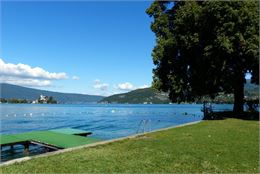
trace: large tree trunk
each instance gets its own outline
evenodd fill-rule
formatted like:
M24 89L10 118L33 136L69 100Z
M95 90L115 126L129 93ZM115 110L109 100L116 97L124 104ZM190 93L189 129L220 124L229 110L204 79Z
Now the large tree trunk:
M245 78L243 73L241 73L237 78L236 83L234 87L234 104L233 111L239 113L243 112L244 100L244 78Z

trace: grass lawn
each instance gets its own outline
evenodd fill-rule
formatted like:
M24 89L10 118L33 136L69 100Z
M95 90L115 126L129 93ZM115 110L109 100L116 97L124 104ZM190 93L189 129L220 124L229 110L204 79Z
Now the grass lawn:
M259 121L248 121L236 119L225 119L227 120L206 121L193 125L147 134L147 135L99 146L77 150L48 157L39 158L7 166L1 167L2 173L198 173L205 172L210 173L214 172L233 173L259 173Z

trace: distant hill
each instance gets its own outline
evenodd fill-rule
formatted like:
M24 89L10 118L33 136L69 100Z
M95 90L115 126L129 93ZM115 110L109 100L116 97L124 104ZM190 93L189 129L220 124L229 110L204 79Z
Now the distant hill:
M139 89L128 92L129 93L118 94L103 98L99 103L122 103L137 104L141 104L145 103L150 104L148 103L158 104L162 104L169 103L170 101L168 98L168 94L164 93L160 93L154 89L150 88L145 88L143 89Z
M99 103L122 103L137 104L141 104L145 103L150 104L148 103L159 104L163 104L172 102L168 99L168 94L166 93L161 93L151 88L145 88L143 89L139 89L126 93L118 94L103 98ZM196 102L200 103L204 101L210 101L216 103L233 103L233 94L229 94L219 93L219 95L213 100L207 97L204 97ZM259 85L250 84L249 80L245 85L245 97L250 98L258 98L259 96Z
M30 88L15 85L3 83L0 83L0 98L10 99L13 98L19 99L34 100L38 98L41 94L47 96L51 96L60 103L67 104L76 104L91 103L95 103L99 101L104 98L103 96L87 95L82 94L64 93L41 90Z
M254 97L259 96L259 85L251 84L249 79L248 81L247 79L247 84L246 82L244 89L245 87L245 94L244 92L245 96L246 96L250 98Z

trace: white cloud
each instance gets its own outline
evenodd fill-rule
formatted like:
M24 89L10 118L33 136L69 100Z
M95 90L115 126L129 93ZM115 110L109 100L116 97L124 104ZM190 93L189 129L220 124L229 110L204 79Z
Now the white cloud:
M128 91L136 89L133 84L132 84L128 82L124 82L126 83L122 83L117 85L117 89L121 90Z
M99 89L103 91L108 89L109 85L110 84L104 83L103 83L98 79L97 78L94 82L94 86L92 86L96 89Z
M120 91L116 91L116 93L118 93L121 91L127 91L135 90L137 89L148 88L149 86L145 84L141 86L138 87L129 82L125 82L125 83L118 84L118 85L114 87L115 89L120 90Z
M140 89L147 88L151 86L145 84L143 85L137 88Z
M81 79L77 76L73 76L72 79L74 80L78 80Z
M36 67L32 68L31 66L24 64L20 63L16 64L10 63L5 63L0 57L0 82L3 83L8 83L25 86L34 87L42 87L51 86L51 82L54 80L59 80L68 78L66 74L67 73L61 72L63 73L57 73L53 72L53 73L47 71L39 67Z
M64 79L68 78L66 74L67 73L61 72L63 73L51 73L39 67L32 68L31 66L25 64L19 63L18 64L6 63L0 58L0 75L10 76L11 77L30 78L40 79L53 80L57 80Z

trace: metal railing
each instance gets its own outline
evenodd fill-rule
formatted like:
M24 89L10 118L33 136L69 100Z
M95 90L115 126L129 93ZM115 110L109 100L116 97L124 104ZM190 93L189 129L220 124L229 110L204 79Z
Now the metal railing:
M151 130L151 120L149 119L143 119L145 120L141 120L140 122L136 133L141 133L150 132Z

